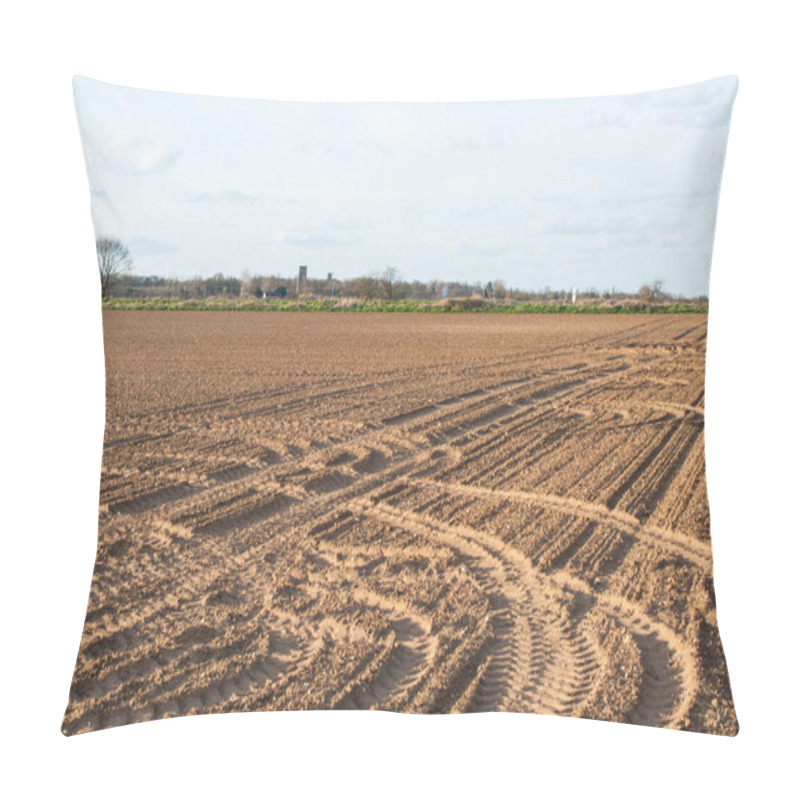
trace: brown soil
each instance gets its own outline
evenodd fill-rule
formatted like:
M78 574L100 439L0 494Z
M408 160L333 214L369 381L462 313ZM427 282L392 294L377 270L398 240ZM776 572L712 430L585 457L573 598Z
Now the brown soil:
M99 544L86 621L64 725L67 734L183 714L272 709L364 708L437 713L498 710L550 713L733 735L738 728L716 623L704 457L705 316L511 316L106 311L104 317L107 375L107 420L101 486Z

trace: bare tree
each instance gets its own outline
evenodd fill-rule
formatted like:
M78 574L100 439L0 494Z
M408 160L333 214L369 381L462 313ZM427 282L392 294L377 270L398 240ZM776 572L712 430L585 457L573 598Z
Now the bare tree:
M659 302L664 299L665 299L666 295L663 290L663 280L657 279L648 284L642 285L639 291L639 297L646 302Z
M103 300L107 297L112 285L119 275L130 270L132 261L128 248L118 239L98 238L96 244L98 263L101 280L101 293Z
M386 298L390 300L395 299L395 287L399 280L400 274L399 270L395 267L390 266L385 268L381 276L381 281Z
M360 277L356 281L356 290L361 298L367 300L371 300L378 297L380 290L381 284L378 278L373 275Z

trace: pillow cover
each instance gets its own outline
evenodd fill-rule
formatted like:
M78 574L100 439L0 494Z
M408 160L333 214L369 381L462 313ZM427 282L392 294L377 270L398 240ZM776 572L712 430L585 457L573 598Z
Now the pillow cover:
M732 735L738 730L716 618L704 452L704 378L708 280L722 168L737 79L732 77L647 94L570 100L468 103L289 103L169 94L116 87L78 76L73 87L88 175L100 273L106 362L106 419L95 571L63 728L65 735L176 715L283 709L377 709L425 713L508 711L543 713Z

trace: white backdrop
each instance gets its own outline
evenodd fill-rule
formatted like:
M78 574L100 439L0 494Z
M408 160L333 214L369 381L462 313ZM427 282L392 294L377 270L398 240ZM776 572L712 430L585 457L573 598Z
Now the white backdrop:
M4 11L0 45L3 88L0 263L3 271L2 509L3 573L2 685L6 694L2 782L33 796L114 794L120 796L316 795L569 796L704 796L742 791L768 796L798 783L791 761L796 751L795 576L800 528L793 504L798 474L796 301L798 297L796 104L798 60L789 3L764 0L754 5L709 1L627 2L357 2L97 2L33 3ZM229 715L148 723L66 739L59 732L84 616L95 550L103 416L103 364L98 285L88 193L71 96L72 74L151 89L295 100L490 100L628 93L680 85L731 73L740 76L723 185L712 274L706 430L719 621L742 731L735 739L535 716L501 715L432 718L344 712Z

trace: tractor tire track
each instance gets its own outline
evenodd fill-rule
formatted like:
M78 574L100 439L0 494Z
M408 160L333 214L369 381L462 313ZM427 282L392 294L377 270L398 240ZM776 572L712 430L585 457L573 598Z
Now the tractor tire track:
M622 532L681 557L705 571L710 571L712 564L711 549L709 544L677 532L642 523L633 515L595 503L591 503L573 498L522 491L485 488L480 486L437 482L430 479L407 478L409 483L457 495L502 499L559 511L563 513L606 524Z
M369 515L447 544L455 550L488 596L492 610L491 621L495 644L473 700L467 710L506 710L569 715L576 715L591 686L591 675L594 659L589 657L586 642L568 634L570 626L561 607L568 598L559 596L532 569L524 556L493 538L462 526L445 525L406 511L399 511L390 505L363 502L351 505L355 511Z

